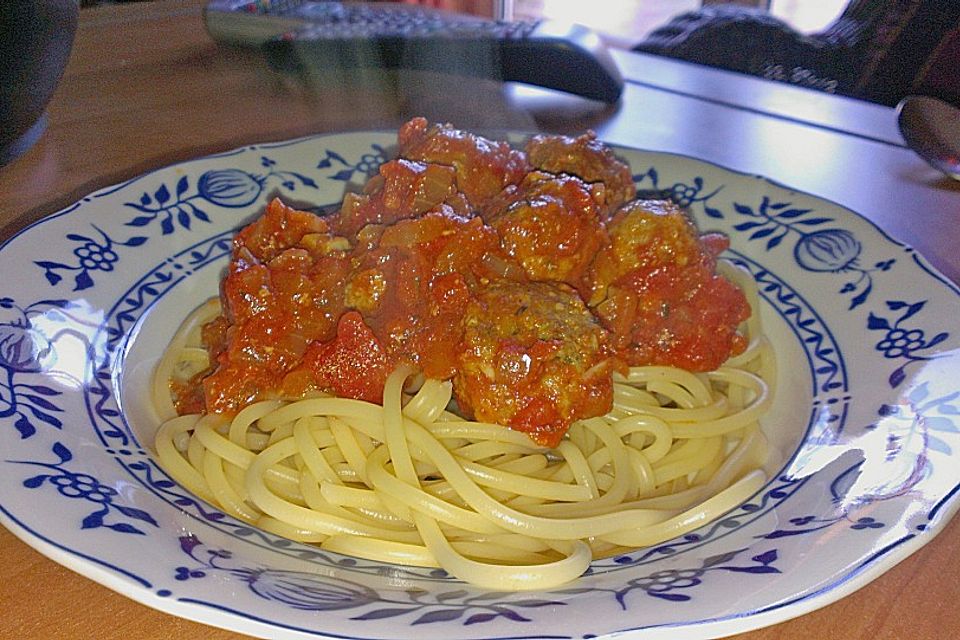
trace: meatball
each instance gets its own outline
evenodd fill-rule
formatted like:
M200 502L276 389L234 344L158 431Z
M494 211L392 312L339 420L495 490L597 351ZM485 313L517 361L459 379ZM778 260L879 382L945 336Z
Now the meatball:
M457 191L455 169L449 166L398 159L387 162L380 166L378 175L369 180L360 194L347 193L338 215L331 220L332 224L339 233L353 237L367 224L390 224L404 218L414 218L446 202L463 214L470 214L470 208L464 196Z
M464 333L458 356L459 367L454 379L454 391L461 411L480 420L501 424L526 433L541 446L555 447L575 420L605 414L612 406L612 361L606 350L606 333L573 290L561 284L544 282L521 284L510 281L493 281L478 291L467 307L464 317Z
M361 313L384 347L391 362L414 364L430 378L449 379L454 373L456 348L462 332L461 318L471 292L485 275L483 257L498 252L498 240L495 232L478 217L464 219L447 208L442 208L415 218L401 220L387 227L368 227L359 234L357 248L352 257L352 269L345 288L345 304Z
M606 211L611 214L628 201L635 197L636 191L629 165L616 158L609 147L597 140L592 131L575 138L552 135L538 135L531 138L525 148L529 161L534 168L553 173L564 173L574 175L589 183L603 183L605 187Z
M602 189L593 188L574 176L535 172L528 175L518 187L509 187L493 206L488 207L483 216L500 235L502 248L507 256L521 265L531 280L564 282L578 288L585 272L598 250L606 241L605 227L600 220L601 206L598 202Z
M398 134L399 156L411 160L447 165L455 168L458 189L474 208L482 209L490 199L496 196L508 185L520 183L529 168L525 154L511 148L508 143L494 141L455 129L449 125L429 125L424 118L414 118L402 126Z
M343 292L348 262L347 258L348 242L329 233L325 221L312 213L298 211L274 199L268 206L265 215L239 232L234 241L233 255L221 288L223 316L211 322L203 334L213 363L213 371L202 376L202 389L206 410L231 413L254 401L274 396L279 392L284 374L298 364L310 342L327 340L334 335L338 317L344 308Z
M742 291L716 272L716 257L727 245L726 237L716 234L700 235L693 223L679 207L670 201L636 200L619 210L607 226L611 242L599 252L588 276L589 305L612 334L617 353L630 365L670 365L693 371L715 370L729 357L745 349L745 341L738 331L739 324L749 317L750 310Z

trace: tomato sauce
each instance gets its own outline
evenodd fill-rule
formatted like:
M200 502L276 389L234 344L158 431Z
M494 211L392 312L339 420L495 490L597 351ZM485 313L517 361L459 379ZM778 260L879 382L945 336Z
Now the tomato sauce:
M605 414L612 406L612 372L627 365L667 364L695 371L709 371L746 346L737 326L750 314L741 290L715 272L717 255L726 248L726 237L699 233L684 212L668 201L634 201L629 168L590 135L577 138L538 136L528 147L535 159L505 144L416 118L399 130L400 158L385 163L360 193L347 195L338 214L325 217L297 210L274 199L260 218L240 231L234 239L231 261L221 285L222 314L204 327L202 336L212 364L186 383L171 383L178 411L233 414L258 399L307 397L320 392L380 403L386 377L400 365L411 365L429 378L452 381L459 410L466 416L524 431L542 446L555 447L574 420Z

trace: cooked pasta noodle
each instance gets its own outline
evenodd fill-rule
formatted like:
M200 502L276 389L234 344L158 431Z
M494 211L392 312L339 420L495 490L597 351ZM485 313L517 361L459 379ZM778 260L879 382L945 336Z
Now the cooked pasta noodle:
M533 443L525 434L497 425L468 421L450 411L451 383L425 379L416 390L403 389L411 371L402 367L388 378L382 406L358 400L330 397L255 402L231 418L215 414L176 416L167 383L172 377L187 378L208 365L200 344L200 326L220 311L215 300L200 307L184 322L156 370L153 397L163 421L155 438L159 464L185 488L237 518L284 537L315 544L331 551L397 564L441 567L452 575L482 587L499 590L539 589L560 585L584 573L592 559L662 542L699 527L748 499L766 480L760 468L767 457L767 444L757 421L772 403L773 355L761 332L756 311L743 330L750 341L748 348L714 372L698 374L663 366L636 367L615 378L614 408L609 414L576 422L558 448L549 451ZM757 311L757 290L750 277L724 266L726 276L738 282Z

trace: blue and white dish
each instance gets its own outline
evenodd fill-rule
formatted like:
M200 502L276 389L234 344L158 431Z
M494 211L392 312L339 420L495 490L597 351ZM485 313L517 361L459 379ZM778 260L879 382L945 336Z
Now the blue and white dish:
M557 590L531 593L486 593L432 569L403 568L329 553L252 529L183 491L158 468L150 452L156 420L149 405L149 371L185 313L215 293L234 229L256 216L271 196L320 210L339 201L349 183L361 183L388 155L395 135L368 131L258 145L170 166L96 193L22 231L0 249L0 523L53 560L138 601L169 613L260 637L363 639L434 637L477 640L500 638L654 638L668 628L673 639L715 638L775 623L823 606L868 583L934 537L957 509L960 468L953 457L960 448L960 362L956 321L960 314L958 290L910 248L888 237L867 220L830 202L701 161L667 154L623 149L641 191L667 192L691 209L702 230L721 230L731 237L729 257L753 273L760 285L763 318L780 364L776 404L763 424L776 452L768 467L771 479L761 492L722 519L666 544L595 562L586 576Z

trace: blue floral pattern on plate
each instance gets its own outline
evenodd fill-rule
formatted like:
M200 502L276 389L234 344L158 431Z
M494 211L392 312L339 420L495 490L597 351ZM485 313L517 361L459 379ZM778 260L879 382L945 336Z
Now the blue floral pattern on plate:
M692 211L702 228L720 230L732 237L729 257L758 281L764 320L781 364L775 408L766 423L773 447L769 484L752 499L708 526L667 543L595 562L583 578L547 593L490 593L465 585L436 569L398 567L334 554L279 538L234 520L182 490L157 467L148 451L155 423L143 389L153 361L186 311L216 292L217 275L229 255L231 234L276 194L312 204L322 213L340 199L346 184L363 182L390 153L392 134L353 133L253 146L168 167L101 191L25 230L0 248L0 270L24 275L0 287L0 520L27 540L84 574L173 614L194 617L202 606L204 620L243 632L281 638L410 638L426 630L450 638L583 638L628 633L634 638L657 637L663 628L680 629L688 639L743 631L828 602L921 546L955 512L960 473L951 458L960 445L957 338L949 320L960 311L957 290L912 253L860 217L829 202L690 158L624 149L640 193L672 198Z

